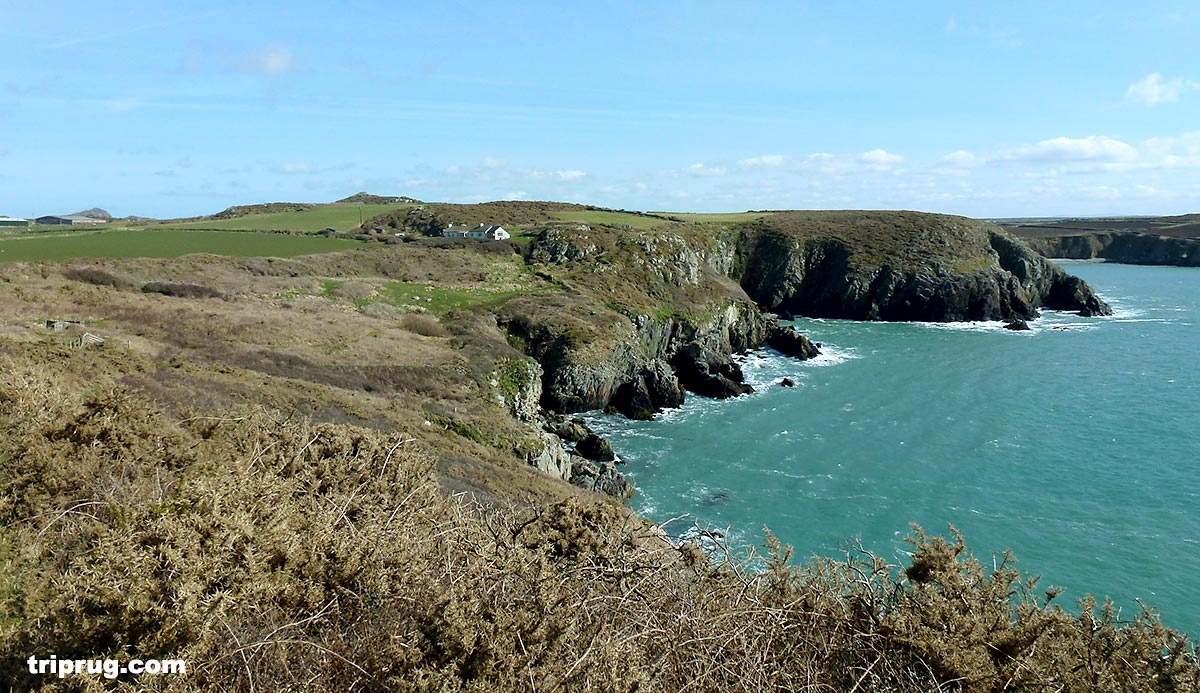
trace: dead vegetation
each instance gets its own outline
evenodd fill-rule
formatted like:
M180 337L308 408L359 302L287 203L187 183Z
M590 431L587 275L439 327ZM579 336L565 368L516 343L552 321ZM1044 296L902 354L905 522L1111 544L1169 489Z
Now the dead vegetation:
M915 535L913 564L903 572L852 546L843 557L796 565L785 549L771 542L764 558L749 563L689 546L675 549L614 505L593 500L482 505L467 495L443 493L410 430L383 434L352 426L308 423L264 408L170 414L128 388L60 376L31 359L0 358L0 544L4 568L0 594L2 679L21 689L78 690L114 685L101 680L30 677L23 665L30 653L56 653L59 657L180 658L189 663L186 677L126 678L120 684L146 690L842 690L846 691L1199 690L1195 656L1184 638L1165 630L1149 615L1121 624L1107 607L1072 616L1056 608L1006 561L987 569L968 555L960 541Z
M0 682L23 689L276 690L810 690L815 691L1200 690L1195 652L1149 614L1125 624L1105 605L1064 612L1006 562L985 568L958 541L915 535L913 564L903 570L851 546L843 557L798 563L773 543L762 557L707 556L696 546L674 548L618 505L539 475L523 462L535 441L498 402L500 365L525 361L486 311L451 311L439 317L319 297L325 279L417 281L487 276L496 253L408 244L287 260L190 257L175 260L5 266L0 274L0 563ZM553 272L568 289L537 305L563 341L594 345L625 316L620 306L600 307L605 291L617 291L616 273L592 272L583 262ZM78 658L183 658L189 675L121 681L29 678L22 664L31 654ZM650 282L644 305L730 293L710 283L701 258L675 257L667 241L662 265L639 269ZM81 320L107 340L103 346L66 351L41 326L48 317ZM211 287L226 299L141 293L148 281ZM624 265L633 252L605 237L596 247ZM700 271L701 286L669 279Z

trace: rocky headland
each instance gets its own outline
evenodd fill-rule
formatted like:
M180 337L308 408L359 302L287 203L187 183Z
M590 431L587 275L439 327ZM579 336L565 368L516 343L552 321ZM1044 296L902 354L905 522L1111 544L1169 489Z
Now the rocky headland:
M1040 308L1074 311L1084 315L1107 315L1111 311L1084 282L1064 272L994 225L959 217L911 212L782 212L739 226L676 225L648 230L581 227L543 229L527 249L527 262L538 272L559 282L565 291L552 297L518 297L499 310L498 319L514 346L537 360L544 370L542 402L547 409L563 413L609 408L634 418L649 418L662 408L680 405L686 391L709 397L732 397L749 390L732 355L768 345L798 359L816 356L818 348L777 317L805 316L870 320L1022 320L1036 317Z
M1079 259L1102 259L1110 262L1145 265L1200 266L1200 214L1169 217L1085 219L1067 219L1004 225L1008 231L1021 239L1034 251L1048 258Z

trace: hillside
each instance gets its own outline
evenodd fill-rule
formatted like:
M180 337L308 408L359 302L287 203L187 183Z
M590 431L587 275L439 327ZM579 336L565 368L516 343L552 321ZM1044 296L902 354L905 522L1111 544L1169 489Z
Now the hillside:
M28 652L68 653L75 657L183 657L190 667L183 689L447 690L797 689L816 682L836 690L1140 689L1149 684L1196 691L1200 677L1190 645L1148 616L1130 624L1094 604L1068 615L1007 564L984 569L959 543L914 534L914 554L904 567L850 548L845 558L796 563L777 545L764 558L707 556L697 545L673 546L620 502L634 490L587 430L559 415L603 406L643 419L694 396L731 397L747 391L733 354L770 345L805 359L816 350L770 312L866 311L871 319L897 319L907 311L939 319L1025 315L1043 305L1102 313L1092 292L990 225L949 216L885 212L799 212L674 219L556 203L492 203L488 205L425 205L437 221L511 223L524 233L519 242L410 237L295 258L202 256L0 264L0 432L1 678L23 688L47 684L19 669ZM835 305L813 287L830 283L862 293ZM105 340L81 347L84 330Z
M1084 219L1065 219L1019 223L1005 223L1005 229L1022 239L1036 251L1047 257L1075 259L1099 259L1130 264L1200 266L1200 214L1180 215L1182 216Z
M383 196L371 194L364 191L336 201L335 204L372 204L379 205L402 204L418 204L422 201L406 196Z

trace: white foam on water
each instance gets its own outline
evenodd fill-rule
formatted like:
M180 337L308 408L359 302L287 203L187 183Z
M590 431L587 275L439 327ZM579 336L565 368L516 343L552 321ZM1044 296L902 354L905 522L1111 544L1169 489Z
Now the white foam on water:
M848 347L840 347L826 343L820 347L821 352L818 356L799 363L801 365L823 367L838 365L847 361L862 358L856 349Z
M989 332L987 333L1006 331L1004 327L1006 323L1001 321L965 321L961 322L913 322L912 324L922 327L933 329L950 331Z

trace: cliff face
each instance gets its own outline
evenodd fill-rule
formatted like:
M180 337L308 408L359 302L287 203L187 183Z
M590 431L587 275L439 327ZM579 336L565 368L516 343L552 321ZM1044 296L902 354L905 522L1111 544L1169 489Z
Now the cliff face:
M538 360L545 369L542 403L546 408L562 413L612 407L633 418L648 418L661 409L681 405L685 389L721 398L749 391L730 355L760 346L779 328L775 317L759 310L740 287L725 276L734 263L734 244L729 238L689 237L669 232L549 229L534 241L527 255L534 266L554 275L567 291L557 296L514 299L500 311L500 320L515 345Z
M1007 320L1036 317L1038 307L1077 311L1089 315L1103 315L1111 312L1083 281L1071 277L993 225L958 217L908 212L817 212L778 214L749 226L740 235L737 277L749 295L762 307L782 313L819 317L898 321Z
M1175 237L1138 233L1119 232L1064 235L1026 239L1025 241L1033 250L1046 257L1074 259L1089 259L1102 258L1113 262L1148 265L1200 266L1200 239Z
M516 342L541 362L545 370L541 400L546 409L566 413L613 407L632 418L648 418L663 408L678 406L683 402L685 383L695 389L709 385L706 395L727 396L745 391L736 385L742 378L728 355L762 345L778 324L774 317L760 311L748 301L729 300L706 319L677 316L626 315L607 309L589 311L608 323L606 332L587 334L575 319L563 325L562 305L545 306L545 299L520 299L507 305L501 313L502 323ZM729 384L714 375L704 377L713 371L724 371Z

